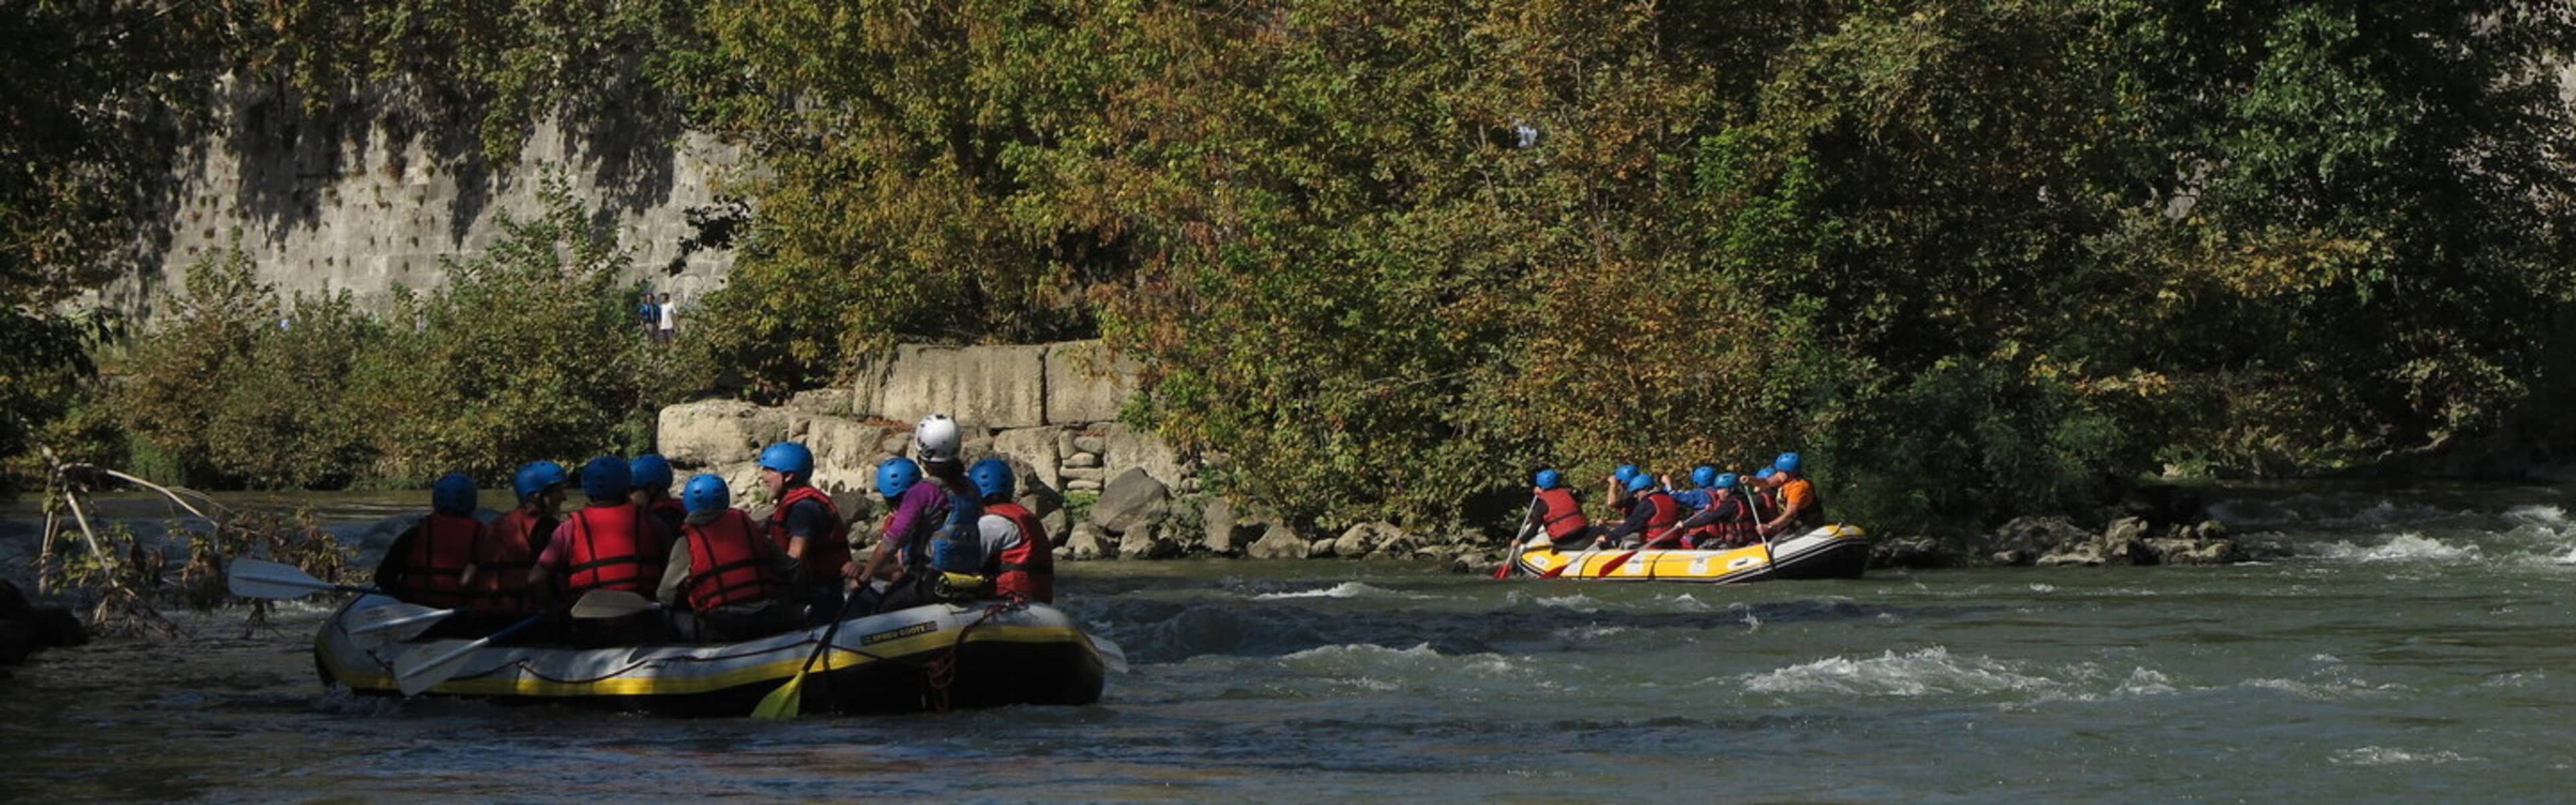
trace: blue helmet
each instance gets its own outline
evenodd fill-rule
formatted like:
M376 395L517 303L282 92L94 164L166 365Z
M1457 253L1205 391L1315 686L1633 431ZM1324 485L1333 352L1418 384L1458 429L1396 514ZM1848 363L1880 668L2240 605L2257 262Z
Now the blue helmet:
M632 486L654 492L658 496L667 494L673 480L673 471L668 461L659 454L648 453L637 456L628 464Z
M922 469L912 459L898 456L887 459L879 465L876 478L876 487L879 494L890 501L900 497L922 479Z
M1710 488L1723 490L1734 488L1741 481L1736 473L1721 473L1709 484Z
M1622 464L1615 470L1614 477L1622 484L1629 483L1642 470L1634 464Z
M1561 473L1554 469L1544 469L1537 472L1534 478L1534 484L1538 489L1549 490L1560 488L1563 482Z
M1009 500L1015 495L1015 474L1006 460L996 457L989 457L980 460L967 469L967 478L983 500Z
M1770 467L1765 467L1755 474L1754 478L1766 480L1775 476L1779 472L1776 468Z
M715 474L703 473L692 477L683 490L682 501L685 511L695 513L704 510L721 509L729 506L729 490L724 480Z
M1641 492L1653 488L1656 484L1656 479L1651 473L1640 470L1632 475L1625 483L1629 492Z
M478 505L478 490L471 478L461 473L450 473L439 478L433 485L431 499L433 510L439 513L460 516L471 516Z
M632 486L627 461L613 455L604 455L595 458L586 463L580 474L581 487L586 496L596 499L625 499Z
M540 460L525 465L518 470L514 479L514 490L521 501L567 483L567 471L560 465L551 461Z
M1800 471L1801 462L1800 455L1795 452L1786 452L1779 455L1773 464L1773 469L1785 473L1795 473Z
M1720 473L1714 466L1702 465L1697 467L1692 471L1691 478L1694 485L1700 488L1707 488L1712 486Z
M758 462L760 467L784 473L792 473L801 477L811 475L814 463L813 454L806 446L795 442L779 442L769 446L761 452Z

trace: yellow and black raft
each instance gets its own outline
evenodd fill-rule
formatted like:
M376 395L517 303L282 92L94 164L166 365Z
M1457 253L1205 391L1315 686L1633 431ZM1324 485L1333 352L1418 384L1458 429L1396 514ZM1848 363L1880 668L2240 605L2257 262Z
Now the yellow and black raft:
M1672 581L1714 583L1734 583L1778 579L1861 578L1868 562L1868 540L1861 527L1833 523L1787 539L1733 549L1611 549L1565 552L1548 545L1543 536L1512 561L1516 572L1534 577L1623 581Z
M744 715L814 661L800 691L805 712L884 713L1017 704L1089 704L1100 700L1108 659L1067 614L1039 604L934 604L844 621L837 630L818 627L733 644L674 644L592 649L502 643L472 647L449 674L423 694L582 705L686 715ZM407 652L459 651L458 640L394 642L354 633L374 607L403 606L383 595L362 595L341 608L321 627L313 650L323 683L341 685L361 694L399 694L396 668ZM830 650L817 652L827 631L832 633Z

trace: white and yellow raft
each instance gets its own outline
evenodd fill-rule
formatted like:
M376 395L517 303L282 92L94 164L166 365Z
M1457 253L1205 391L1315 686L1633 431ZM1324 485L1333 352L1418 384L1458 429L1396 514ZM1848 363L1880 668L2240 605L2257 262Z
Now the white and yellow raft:
M1543 537L1513 560L1516 573L1533 577L1625 581L1674 581L1712 583L1734 583L1778 579L1860 578L1868 560L1868 540L1861 527L1831 523L1795 537L1739 548L1715 550L1665 549L1612 549L1565 552L1548 545Z
M819 627L733 644L677 644L588 649L549 645L487 645L466 658L460 672L426 691L430 695L550 702L694 715L743 715L816 657L801 692L807 712L899 712L1012 704L1091 704L1101 697L1107 664L1099 649L1066 613L1037 603L1016 607L935 604L848 620L833 634L831 650L815 653L826 629ZM363 694L397 694L395 664L405 651L451 649L458 641L387 642L349 633L365 609L395 603L391 598L367 594L348 603L323 625L313 646L318 671L326 685L338 684Z

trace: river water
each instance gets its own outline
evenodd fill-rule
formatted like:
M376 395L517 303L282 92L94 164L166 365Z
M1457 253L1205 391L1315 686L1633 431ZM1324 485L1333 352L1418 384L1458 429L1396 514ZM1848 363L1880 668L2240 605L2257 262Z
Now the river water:
M0 800L602 799L923 797L947 801L1264 801L1551 802L1752 800L1798 802L2289 800L2565 801L2576 778L2576 608L2566 601L2576 577L2576 501L2549 487L2340 491L2252 490L2213 508L2241 532L2293 548L2296 558L2241 566L1874 572L1867 580L1716 586L1491 580L1398 563L1212 561L1072 564L1064 569L1064 607L1125 648L1135 670L1112 678L1102 704L897 717L675 720L534 707L353 697L317 685L307 646L321 606L295 607L278 627L242 636L237 613L190 621L197 636L175 645L120 641L45 653L0 689ZM403 504L364 495L317 499L354 542L382 539L369 525ZM0 542L27 539L24 509L10 509Z

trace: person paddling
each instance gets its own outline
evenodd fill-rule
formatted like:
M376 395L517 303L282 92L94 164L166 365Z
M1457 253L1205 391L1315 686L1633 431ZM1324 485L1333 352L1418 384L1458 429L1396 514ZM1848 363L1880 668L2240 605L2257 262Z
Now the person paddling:
M1681 509L1669 493L1660 488L1652 474L1641 471L1631 477L1627 485L1632 500L1626 520L1596 540L1594 544L1596 548L1612 546L1633 547L1641 545L1646 538L1664 532L1679 522Z
M840 573L849 560L848 526L829 496L811 484L814 461L811 450L799 442L779 442L766 447L759 456L762 486L778 502L766 524L766 533L779 553L791 560L790 596L805 607L806 623L817 625L835 620L843 608Z
M983 560L980 574L990 579L994 596L1041 603L1053 603L1054 568L1051 539L1035 515L1015 500L1016 475L1007 461L995 456L980 460L967 470L968 480L977 493L984 514L977 523Z
M458 629L498 628L541 611L543 588L527 578L538 555L559 523L557 513L564 500L568 474L560 464L540 460L522 466L514 476L514 490L520 503L485 526L475 546L473 563L463 578L471 594L474 617ZM532 642L541 638L524 630L517 637Z
M465 606L469 599L464 582L465 573L473 564L475 546L482 537L483 525L473 517L479 495L472 480L463 474L449 473L433 483L431 498L432 511L394 539L375 572L375 586L402 601L441 609Z
M1516 549L1528 548L1538 535L1545 535L1556 550L1576 550L1582 548L1592 536L1592 526L1582 512L1580 503L1572 489L1565 486L1561 472L1554 469L1542 469L1533 476L1533 495L1529 516L1520 532L1515 535L1513 544Z
M866 584L885 577L891 584L874 610L887 612L942 600L940 575L944 573L975 574L981 567L979 537L973 533L981 511L958 462L960 434L955 422L944 414L932 414L917 424L914 443L919 462L897 456L880 464L877 490L894 509L886 520L881 540L865 564L849 570L853 583Z
M656 597L668 605L673 629L684 640L696 642L737 642L791 630L801 624L801 613L786 599L789 564L763 530L744 512L730 506L730 492L722 477L701 473L688 481L681 498L689 513L680 529L680 540L671 549Z
M638 456L629 462L630 481L634 485L629 498L645 510L647 514L661 520L674 534L678 531L687 513L681 502L670 496L670 488L673 482L673 473L669 462L659 454L648 453Z
M536 585L558 577L564 598L571 601L594 589L652 595L674 535L630 501L631 482L627 461L615 456L599 456L584 464L579 481L588 503L558 526L527 578ZM653 642L663 637L661 618L651 611L618 618L573 620L570 635L576 646L613 646Z
M1811 481L1803 474L1801 456L1795 452L1781 453L1772 466L1777 473L1772 484L1777 490L1778 513L1760 527L1761 536L1770 537L1800 533L1824 525L1824 503Z
M1750 544L1758 539L1755 533L1757 523L1749 496L1736 473L1720 473L1711 479L1707 489L1712 503L1659 535L1646 547L1666 547L1677 546L1694 549L1731 548Z

